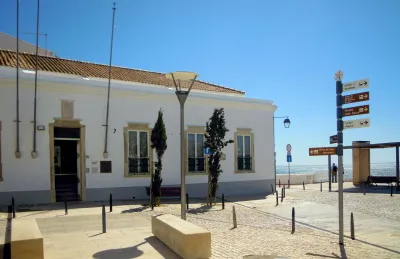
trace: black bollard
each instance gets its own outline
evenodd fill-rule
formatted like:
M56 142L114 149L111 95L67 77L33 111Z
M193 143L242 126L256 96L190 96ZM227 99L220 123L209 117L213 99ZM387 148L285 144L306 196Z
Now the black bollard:
M112 212L113 207L112 194L110 194L109 204L110 206L110 212Z
M67 200L66 198L64 203L65 207L65 215L68 215L68 205Z
M292 234L294 234L295 230L295 209L293 206L292 211Z
M283 198L287 197L286 196L286 189L284 184L283 189Z
M303 180L303 190L305 190L305 184Z
M14 219L16 217L15 212L15 204L14 197L12 197L12 215Z
M393 195L393 184L391 184L391 198Z
M9 205L8 208L8 214L7 218L10 219L11 219L12 215L12 205Z
M281 187L281 183L279 178L279 187Z
M281 193L281 204L283 202L284 194L284 188L282 188Z
M290 188L290 180L288 180L288 188Z
M274 188L272 184L271 183L272 194L274 192Z
M274 192L276 193L276 206L280 205L279 204L278 195L278 191Z
M351 239L354 240L355 240L355 236L354 225L354 220L353 213L351 213L351 223L350 221L351 225L350 223L351 227Z
M106 217L105 206L106 205L102 204L102 232L105 233L106 233Z
M186 194L186 200L187 210L189 210L189 196L187 192Z
M224 211L225 207L225 203L224 194L222 194L222 208Z
M322 193L322 180L320 183L320 190Z

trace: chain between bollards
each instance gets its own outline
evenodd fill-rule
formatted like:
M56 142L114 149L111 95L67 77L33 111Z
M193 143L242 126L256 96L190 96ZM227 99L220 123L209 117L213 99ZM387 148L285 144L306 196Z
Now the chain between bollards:
M354 224L354 220L353 213L351 213L351 223L350 221L351 229L351 239L354 240L355 240L355 235Z
M103 202L102 207L102 233L106 233L106 214L105 205Z
M112 194L110 194L109 203L110 208L110 212L112 212L113 208L113 203Z
M16 217L15 210L15 204L14 197L12 197L12 217L15 218Z
M293 206L292 211L292 234L296 233L295 232L295 209Z
M222 208L224 211L225 207L225 201L224 194L222 194Z

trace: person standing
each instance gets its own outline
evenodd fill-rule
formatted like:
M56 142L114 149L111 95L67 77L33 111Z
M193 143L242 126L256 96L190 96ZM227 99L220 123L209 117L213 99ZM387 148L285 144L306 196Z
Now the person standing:
M337 171L338 169L336 165L334 164L336 163L333 163L332 170L332 181L333 183L337 182Z

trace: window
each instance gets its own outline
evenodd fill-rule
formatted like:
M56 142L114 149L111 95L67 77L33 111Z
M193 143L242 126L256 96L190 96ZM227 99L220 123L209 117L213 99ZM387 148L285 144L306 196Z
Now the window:
M188 172L204 172L205 162L203 147L204 145L204 134L194 133L189 133L188 136Z
M250 172L254 172L254 135L250 129L239 129L235 134L235 168L237 173Z
M138 176L149 176L152 169L152 153L150 146L150 129L148 125L138 124L129 124L128 127L124 128L125 140L125 177Z

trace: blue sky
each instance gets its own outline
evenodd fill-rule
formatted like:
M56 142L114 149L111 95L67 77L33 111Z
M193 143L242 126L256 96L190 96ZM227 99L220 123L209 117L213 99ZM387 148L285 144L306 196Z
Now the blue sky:
M348 130L344 132L344 141L346 145L356 140L368 140L373 143L400 141L397 103L400 96L399 66L400 50L400 1L394 0L378 1L374 0L332 1L311 0L301 1L233 0L172 1L118 0L116 13L113 64L121 66L164 72L178 70L194 71L200 74L199 79L246 91L248 97L272 100L279 106L275 116L289 116L292 123L289 129L283 128L283 120L276 120L276 139L277 165L286 164L286 143L292 144L293 165L306 165L327 164L327 157L308 157L308 147L329 146L329 136L336 133L335 87L334 74L339 68L344 71L344 82L366 78L370 78L371 114L371 128ZM40 32L48 34L48 48L61 57L108 64L112 9L112 0L41 0ZM34 43L35 35L23 35L23 32L36 32L36 0L20 0L20 25L21 39ZM15 36L15 0L3 0L0 21L0 31ZM371 162L395 162L395 149L371 151ZM351 163L351 151L345 151L344 163ZM39 44L44 47L45 41L42 37Z

